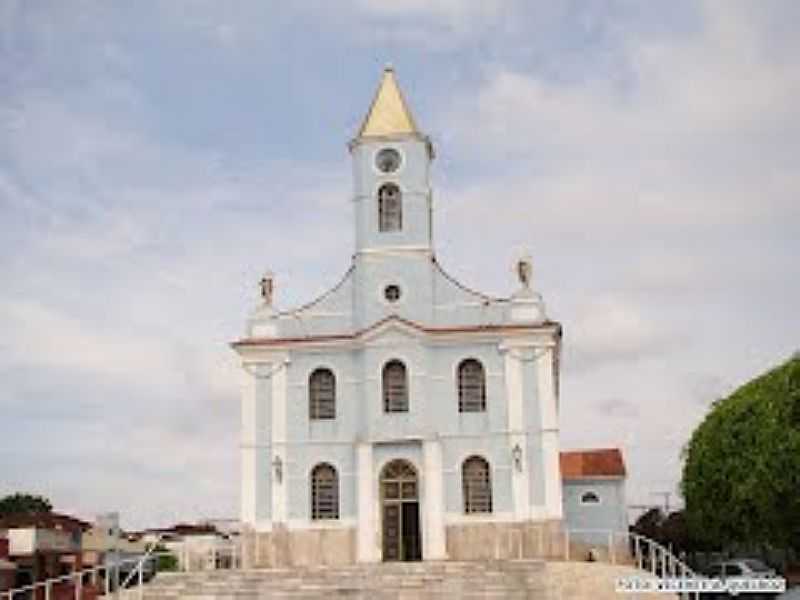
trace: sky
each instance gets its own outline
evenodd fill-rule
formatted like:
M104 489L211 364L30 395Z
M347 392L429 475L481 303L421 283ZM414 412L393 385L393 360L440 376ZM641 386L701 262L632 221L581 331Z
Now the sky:
M567 1L352 0L296 2L184 0L119 3L0 0L0 495L21 490L48 496L57 509L85 517L119 510L124 527L140 527L238 515L239 374L229 342L239 337L258 298L257 278L268 268L277 274L277 306L290 309L334 285L348 267L353 248L350 162L346 146L364 117L385 64L392 63L419 127L431 137L438 153L433 167L435 244L439 261L467 286L506 296L516 287L511 264L523 250L533 255L536 287L565 331L560 424L564 449L621 445L628 465L628 503L678 502L681 450L714 401L800 350L800 123L797 98L800 94L800 4L791 0L634 2L629 0Z

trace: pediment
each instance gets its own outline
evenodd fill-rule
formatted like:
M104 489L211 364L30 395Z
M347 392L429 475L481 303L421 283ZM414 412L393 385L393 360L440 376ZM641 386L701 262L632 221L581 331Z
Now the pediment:
M396 316L391 316L366 329L361 336L363 343L367 344L390 345L407 343L410 341L417 341L425 336L425 332L414 324Z

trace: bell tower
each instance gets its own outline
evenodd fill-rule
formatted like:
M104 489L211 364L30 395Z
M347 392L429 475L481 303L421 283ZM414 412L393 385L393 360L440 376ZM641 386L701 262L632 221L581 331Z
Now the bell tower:
M360 130L349 146L353 161L355 216L355 249L357 254L383 251L432 253L431 192L429 182L429 167L434 155L430 140L419 131L398 84L393 68L388 65L384 70L378 89Z
M355 265L354 324L357 328L371 325L390 315L396 315L419 322L431 322L433 301L432 246L432 196L429 177L430 166L434 155L431 142L418 128L400 89L393 68L388 66L383 71L379 86L368 112L356 136L349 145L353 162L355 233Z

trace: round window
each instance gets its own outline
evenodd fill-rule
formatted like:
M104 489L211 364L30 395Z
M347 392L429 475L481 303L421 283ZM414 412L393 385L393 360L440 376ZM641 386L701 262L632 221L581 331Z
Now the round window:
M399 286L393 284L387 286L384 290L384 295L387 301L391 302L395 302L399 299L401 295L401 291Z
M399 168L402 159L400 154L395 148L383 148L377 153L375 161L376 161L376 167L383 173L393 173Z

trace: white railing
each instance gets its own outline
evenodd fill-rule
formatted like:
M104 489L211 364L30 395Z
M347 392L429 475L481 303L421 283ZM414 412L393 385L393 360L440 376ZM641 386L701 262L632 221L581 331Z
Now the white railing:
M56 586L61 585L72 586L75 600L83 600L83 588L87 579L96 587L102 576L104 595L110 598L113 591L119 599L121 594L136 594L140 600L143 596L144 586L149 571L148 564L152 564L152 575L158 574L157 561L163 557L172 557L176 562L176 569L180 571L192 571L192 558L199 557L204 570L217 570L221 561L227 562L229 569L238 569L242 567L241 553L238 541L232 541L228 544L216 545L202 551L184 548L179 552L168 550L154 551L155 545L141 556L109 562L79 571L16 588L0 592L0 600L26 600L37 597L38 590L43 590L45 600L53 600ZM132 589L126 589L135 576L137 585ZM120 575L124 572L128 574L120 584ZM122 567L131 567L129 570Z
M633 564L638 569L650 572L655 578L687 580L701 577L663 545L650 538L634 532L623 532L593 529L564 529L564 560L592 560L603 561L603 549L608 560L612 564ZM590 555L579 558L570 555L572 544L585 547ZM699 598L699 593L690 593L689 597Z

